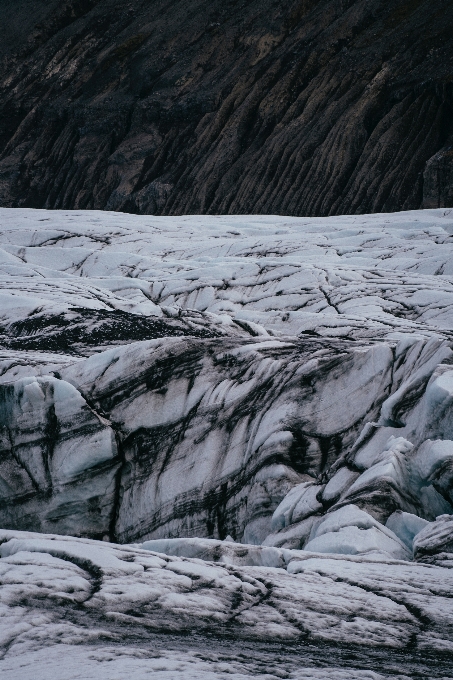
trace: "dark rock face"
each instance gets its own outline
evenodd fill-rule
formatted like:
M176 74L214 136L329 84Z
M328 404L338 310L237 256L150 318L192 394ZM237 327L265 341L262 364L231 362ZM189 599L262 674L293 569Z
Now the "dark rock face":
M453 205L453 146L449 146L441 150L436 154L427 162L424 173L424 196L423 207L426 208L450 206Z
M11 207L94 208L166 215L189 213L268 213L318 215L388 211L424 207L452 207L451 145L453 140L453 56L452 43L453 5L447 0L298 0L282 3L273 0L155 1L81 0L42 3L37 0L3 1L0 7L2 70L0 128L0 204Z

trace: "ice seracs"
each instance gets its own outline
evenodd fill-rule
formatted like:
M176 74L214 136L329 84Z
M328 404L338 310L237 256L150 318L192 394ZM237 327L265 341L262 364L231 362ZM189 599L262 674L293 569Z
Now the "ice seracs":
M107 421L92 411L79 391L67 382L49 375L40 377L30 376L0 386L0 410L2 423L0 476L2 526L19 525L46 531L56 526L63 533L84 533L100 536L108 534L116 488L115 479L119 465L119 460L115 434Z
M5 497L17 499L0 506L2 521L8 525L126 541L158 537L227 536L249 543L301 548L313 538L319 519L347 505L357 507L384 526L392 513L403 512L430 521L451 510L451 350L453 281L449 270L453 217L445 210L321 219L266 217L201 217L161 218L92 212L1 210L2 305L1 396L4 411L2 444ZM59 463L59 448L65 449L64 462Z
M442 654L452 650L450 579L453 556L453 214L447 210L313 219L251 216L163 218L77 211L0 210L0 527L0 600L7 622L0 643L5 673L17 673L16 656L25 648L31 661L53 639L71 648L75 642L101 649L102 635L114 644L113 660L125 650L119 631L213 632L221 639L339 644L437 653L440 678L451 672ZM350 663L323 677L356 677ZM170 673L179 643L162 663ZM139 673L155 668L143 649L146 660ZM288 667L287 677L311 677ZM89 661L83 672L89 677L97 663Z

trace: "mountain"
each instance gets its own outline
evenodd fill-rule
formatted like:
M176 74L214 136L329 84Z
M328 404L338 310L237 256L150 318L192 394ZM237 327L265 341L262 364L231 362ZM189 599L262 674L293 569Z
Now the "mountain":
M296 215L338 215L453 206L453 5L447 0L211 0L69 0L1 0L0 9L2 75L0 79L0 205L10 207L101 209L156 215L261 213Z

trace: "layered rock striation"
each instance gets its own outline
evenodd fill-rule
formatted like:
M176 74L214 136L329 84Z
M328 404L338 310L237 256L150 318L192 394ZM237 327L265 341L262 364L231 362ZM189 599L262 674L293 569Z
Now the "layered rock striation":
M453 98L452 6L448 0L292 0L283 4L269 0L213 0L146 3L141 0L70 0L41 3L37 0L4 0L0 7L2 75L0 81L0 205L13 207L103 209L143 214L177 215L189 213L327 215L452 206Z

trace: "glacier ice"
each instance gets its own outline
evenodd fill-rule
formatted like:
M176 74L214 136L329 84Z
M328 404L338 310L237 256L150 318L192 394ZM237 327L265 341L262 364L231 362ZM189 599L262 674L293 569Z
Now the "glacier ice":
M341 645L427 654L426 665L413 671L428 677L434 658L441 677L453 677L447 656L453 648L450 575L453 559L453 214L448 209L322 218L264 216L187 216L166 218L113 213L0 209L0 527L0 606L6 625L0 624L1 677L17 677L22 651L29 676L36 659L40 669L47 667L41 651L49 646L48 664L55 658L57 642L70 660L66 677L103 677L108 658L114 673L220 676L226 671L219 660L208 659L202 642L183 650L180 637L166 649L158 635L215 634L218 656L231 637L251 646L262 662L229 662L238 678L249 677L271 662L261 643ZM320 660L304 647L308 665L292 664L265 677L388 677L384 655L378 656L383 675L345 661L319 672ZM126 628L134 640L149 638L156 651L121 640ZM79 657L76 643L93 650L94 657ZM392 668L410 667L400 656Z
M328 553L351 554L355 555L368 554L386 555L395 559L410 559L411 554L398 536L387 527L385 527L368 513L353 505L345 505L337 510L329 513L312 530L309 540L305 545L305 550L312 552Z

